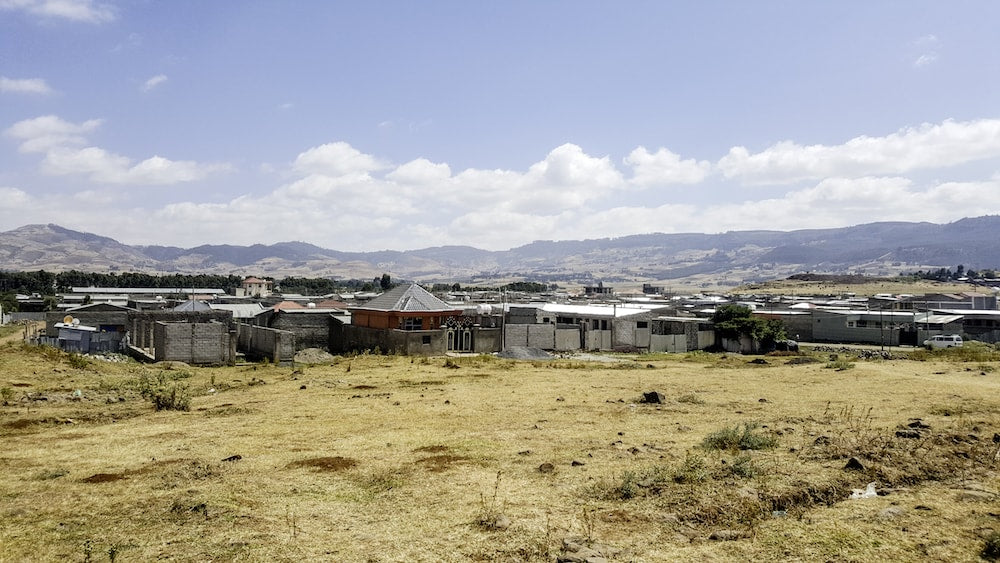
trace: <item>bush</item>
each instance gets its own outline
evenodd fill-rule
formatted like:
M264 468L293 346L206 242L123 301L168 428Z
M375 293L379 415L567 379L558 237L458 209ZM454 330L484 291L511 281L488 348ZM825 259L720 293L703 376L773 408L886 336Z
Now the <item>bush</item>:
M778 440L774 435L756 432L760 425L753 423L745 423L743 424L724 428L710 434L703 439L701 446L705 449L730 450L754 450L771 449L777 446Z
M175 383L169 386L163 386L148 390L143 394L147 399L151 401L156 411L167 410L190 411L191 398L187 386L181 385Z
M987 538L981 553L982 558L989 560L996 560L1000 559L1000 532L993 531Z
M823 367L826 369L833 369L837 371L843 371L851 369L855 367L855 364L847 360L843 359L839 359L835 360L832 360Z
M67 357L67 362L72 368L77 369L86 369L91 363L83 356L77 353L70 353Z

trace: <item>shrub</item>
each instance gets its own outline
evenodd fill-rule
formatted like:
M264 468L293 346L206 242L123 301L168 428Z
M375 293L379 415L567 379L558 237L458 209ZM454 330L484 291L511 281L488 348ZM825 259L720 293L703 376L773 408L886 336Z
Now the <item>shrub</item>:
M91 363L83 356L76 353L72 353L67 356L67 362L72 368L77 369L86 369Z
M181 385L175 383L169 386L162 386L144 392L144 396L151 401L156 411L169 410L190 411L191 398L187 386Z
M761 474L760 468L754 464L752 457L748 454L740 454L733 458L728 466L730 471L734 476L742 478L751 478Z
M694 393L688 393L677 398L677 402L691 404L702 405L706 403L706 401Z
M683 461L675 471L672 478L675 483L688 484L702 482L710 477L706 462L703 457L687 452Z
M731 427L727 427L710 434L703 439L701 446L706 449L729 450L755 450L770 449L776 447L778 440L774 435L757 432L759 425L755 423L744 423Z
M982 558L989 560L996 560L1000 559L1000 532L994 531L987 538L981 552Z
M829 362L823 367L826 369L833 369L837 371L843 371L851 369L855 367L855 364L847 360L843 359L836 359Z

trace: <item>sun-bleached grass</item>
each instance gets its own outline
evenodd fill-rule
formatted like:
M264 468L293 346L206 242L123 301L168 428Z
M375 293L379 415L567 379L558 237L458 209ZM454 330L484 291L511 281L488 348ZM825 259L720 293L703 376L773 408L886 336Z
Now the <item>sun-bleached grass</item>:
M996 525L985 508L998 487L992 437L1000 428L1000 384L994 372L938 360L857 362L854 369L839 373L815 364L754 366L742 355L643 356L635 370L580 360L518 362L490 357L422 358L366 355L306 366L254 365L204 369L90 361L85 368L72 367L61 355L8 345L0 349L0 386L14 390L13 401L0 409L0 560L64 560L107 560L111 550L120 561L171 558L181 560L551 560L565 537L581 537L622 550L621 560L736 559L972 559L983 550L982 530ZM158 411L142 395L142 381L172 381L179 372L192 397L189 411ZM744 428L776 438L775 448L762 450L704 449L703 440L723 428ZM891 495L849 502L848 494L872 480ZM895 437L913 418L930 427L922 439ZM662 404L640 404L637 398L654 389L668 399ZM865 471L843 470L849 456L861 457ZM734 531L735 541L708 541L719 530ZM893 505L903 510L890 521L879 514ZM502 514L510 526L485 526Z

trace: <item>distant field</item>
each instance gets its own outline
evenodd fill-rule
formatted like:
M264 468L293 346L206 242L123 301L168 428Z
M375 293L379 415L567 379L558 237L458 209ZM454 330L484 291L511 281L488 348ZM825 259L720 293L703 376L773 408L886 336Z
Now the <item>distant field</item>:
M1000 538L998 455L1000 436L1000 365L992 348L971 349L957 355L918 353L919 358L864 362L840 355L746 357L703 353L530 363L486 357L432 358L361 356L296 368L265 365L214 368L101 362L9 344L0 347L0 561L146 561L161 558L184 561L550 561L583 545L619 561L751 559L821 561L974 560ZM153 396L169 407L190 398L190 411L153 410ZM853 489L863 490L872 482L879 496L850 500ZM654 391L661 404L640 403L644 393Z
M803 281L786 279L741 286L732 290L733 293L745 293L797 295L841 295L853 293L859 296L870 296L883 293L896 295L901 294L912 294L974 292L989 293L989 289L964 283L948 283L926 280L911 281L893 280L881 280L858 284L849 284L820 281Z

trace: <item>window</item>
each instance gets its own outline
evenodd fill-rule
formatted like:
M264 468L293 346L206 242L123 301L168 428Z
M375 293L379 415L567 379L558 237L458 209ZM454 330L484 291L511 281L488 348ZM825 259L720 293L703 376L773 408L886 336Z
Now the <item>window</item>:
M431 336L429 335L423 335L422 338L422 344L425 345L430 345L431 343Z
M403 326L403 330L422 330L423 322L422 317L410 317L404 319Z
M635 326L639 329L644 329L648 328L648 322L646 321L637 321Z

